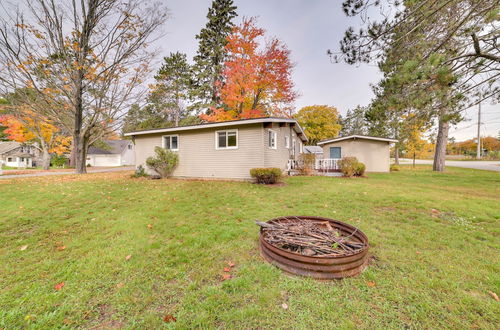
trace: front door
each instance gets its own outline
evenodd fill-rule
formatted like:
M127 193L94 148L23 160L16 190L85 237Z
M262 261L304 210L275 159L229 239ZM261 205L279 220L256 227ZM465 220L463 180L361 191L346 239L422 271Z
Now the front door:
M330 147L330 158L333 159L341 159L341 147Z

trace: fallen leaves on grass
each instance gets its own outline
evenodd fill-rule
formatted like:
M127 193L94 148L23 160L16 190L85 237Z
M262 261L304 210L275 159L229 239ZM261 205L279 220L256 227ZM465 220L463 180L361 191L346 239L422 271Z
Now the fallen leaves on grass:
M20 251L23 251L27 249L28 247L28 245L25 245L20 247Z
M376 285L376 283L372 281L368 281L367 284L368 287L375 287Z
M56 249L58 251L62 251L66 249L66 246L62 245L63 246L57 246Z
M132 256L133 255L127 255L125 258L126 261L130 260Z
M122 282L119 283L115 286L118 288L122 288L124 285L124 283Z
M148 224L147 226L150 230L151 228L152 230L153 226L152 224Z
M57 284L54 286L54 289L58 291L62 289L62 286L63 288L65 284L66 283L62 282Z
M289 308L287 304L285 303L284 303L280 306L284 309L287 310Z
M223 274L222 277L222 281L228 280L232 278L232 275L230 274Z
M233 262L229 261L228 260L227 265L231 268L233 268L235 265Z
M500 299L496 293L491 291L488 291L489 294L494 300L499 301L500 301Z
M164 322L168 323L172 322L176 322L177 320L173 315L169 314L168 314L166 315L165 315L163 319L164 321Z
M230 272L231 268L230 267L226 267L222 270L225 272Z

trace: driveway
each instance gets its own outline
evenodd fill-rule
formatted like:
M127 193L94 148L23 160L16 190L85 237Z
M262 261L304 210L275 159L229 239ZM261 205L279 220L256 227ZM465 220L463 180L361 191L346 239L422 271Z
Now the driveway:
M13 175L9 175L7 170L4 170L4 175L0 175L0 179L10 179L17 178L36 177L46 176L59 175L68 175L77 174L73 171L63 171L51 170L25 174ZM107 167L93 168L87 168L87 172L90 173L116 172L121 171L130 171L136 168L133 166L124 166L122 167L111 167L105 168ZM9 172L14 172L17 170L13 170Z
M446 160L445 166L456 167L469 168L474 169L494 171L500 171L500 161L458 161ZM416 159L416 164L421 164L432 165L434 161L430 160L420 160ZM401 159L402 164L412 163L412 160L408 159Z

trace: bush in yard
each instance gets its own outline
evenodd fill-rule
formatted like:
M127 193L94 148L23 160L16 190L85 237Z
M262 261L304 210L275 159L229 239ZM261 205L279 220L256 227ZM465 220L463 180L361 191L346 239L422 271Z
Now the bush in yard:
M314 168L315 160L316 158L314 154L304 154L304 153L299 156L299 165L297 169L298 170L300 175L312 175Z
M135 171L135 173L131 176L134 178L147 177L149 176L145 171L144 167L141 165L139 165Z
M366 168L364 164L358 161L359 160L355 157L343 157L339 162L339 166L341 171L345 177L362 176L364 173Z
M146 160L146 165L151 169L157 173L163 178L170 176L178 163L178 155L171 151L160 147L155 148L156 157L148 157Z
M281 169L277 168L254 168L250 170L250 175L254 178L256 179L257 183L262 184L273 184L277 182L278 182L282 175L282 173Z
M390 170L391 172L396 171L400 171L400 169L399 165L393 164L390 166Z
M357 165L355 173L355 176L363 176L365 172L366 168L365 164L361 162L358 162Z
M57 155L53 157L52 158L51 160L52 166L59 168L65 168L68 163L68 158L61 155Z

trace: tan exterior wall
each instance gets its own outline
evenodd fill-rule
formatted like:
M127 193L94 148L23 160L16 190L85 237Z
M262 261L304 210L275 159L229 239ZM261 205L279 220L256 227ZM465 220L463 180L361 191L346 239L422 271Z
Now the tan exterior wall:
M273 123L272 129L277 131L277 149L269 149L267 143L267 130L262 124L230 126L219 128L199 129L167 133L141 135L135 136L135 154L136 166L142 165L148 170L144 163L149 156L154 156L154 148L162 145L162 137L166 135L178 135L179 139L179 163L173 174L174 177L218 179L251 179L249 172L251 168L262 167L277 167L285 170L290 151L285 148L284 135L290 133L290 126L279 127L278 123ZM238 133L238 149L216 149L216 131L236 129ZM292 138L300 140L296 135ZM297 151L300 146L297 141Z
M389 172L390 168L390 150L388 142L370 140L360 139L350 139L348 140L334 142L323 145L324 158L330 158L330 147L341 147L341 156L346 157L351 156L355 157L366 165L366 172Z
M292 148L294 144L293 142L295 139L295 154L297 158L300 150L301 141L289 124L280 127L279 123L272 123L274 125L264 128L264 142L263 147L265 160L263 167L276 167L285 170L288 160L293 156L293 152ZM268 135L269 129L277 133L277 148L273 149L268 146ZM285 142L285 136L288 136L289 140L289 148L286 147Z

